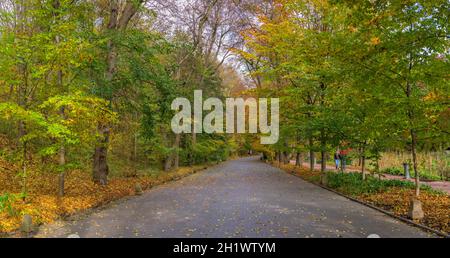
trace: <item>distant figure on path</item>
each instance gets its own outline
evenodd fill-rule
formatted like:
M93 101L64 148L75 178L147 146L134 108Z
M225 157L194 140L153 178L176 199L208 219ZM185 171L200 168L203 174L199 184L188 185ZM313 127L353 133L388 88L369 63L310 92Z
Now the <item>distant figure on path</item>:
M342 172L345 172L346 166L346 157L348 154L350 150L351 149L346 149L348 150L341 150L339 153L341 164L341 168Z
M338 170L340 165L340 159L341 159L340 155L338 151L336 151L334 155L334 159L336 168L336 170Z

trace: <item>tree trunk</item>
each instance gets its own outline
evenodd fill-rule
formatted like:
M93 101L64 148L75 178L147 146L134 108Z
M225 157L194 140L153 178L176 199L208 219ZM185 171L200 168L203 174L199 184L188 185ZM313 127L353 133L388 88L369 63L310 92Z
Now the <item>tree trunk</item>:
M172 149L171 151L167 153L163 160L163 170L166 172L171 171L174 153ZM163 138L166 143L167 143L166 146L168 148L173 148L174 144L168 144L171 142L171 138L170 135L167 134L169 133L163 132Z
M65 175L66 155L66 150L64 141L62 140L60 144L59 153L59 166L61 170L58 179L58 195L59 197L63 197L65 193L64 189L65 181ZM65 120L67 119L65 113L65 106L61 107L59 112L60 112L61 119ZM61 87L62 87L62 70L58 71L58 81Z
M192 132L191 145L192 151L189 155L189 164L192 166L194 163L194 152L195 146L197 142L197 135L194 128L195 128L195 123L198 121L195 121L194 116L193 114L191 119L192 123Z
M172 163L172 155L168 155L164 161L164 171L166 172L170 171Z
M65 194L65 172L63 171L62 173L61 171L58 177L58 197L63 197Z
M176 134L174 145L175 150L174 151L174 156L173 160L174 162L173 167L176 171L179 167L179 150L181 138L181 134Z
M323 147L322 149L321 147L321 175L320 173L321 180L321 184L326 185L327 185L326 178L327 180L326 169L326 164L327 154Z
M107 185L107 178L109 171L107 160L108 149L109 143L110 125L103 124L98 126L100 137L100 144L96 146L94 154L93 176L94 182L103 185ZM143 1L144 0L132 1L127 1L119 18L119 2L116 0L111 0L110 5L109 21L107 27L108 32L125 30L131 18L135 15ZM105 86L112 83L113 79L117 72L117 59L118 55L115 43L111 38L106 45L108 50L106 60L106 67L105 76L106 82ZM113 101L111 95L101 97L103 97L111 102Z
M360 158L361 168L362 179L365 180L366 180L365 162L366 161L365 152L365 147L366 143L364 143L363 147L361 149L361 154Z
M309 152L310 166L310 170L313 171L315 167L315 157L313 147L313 140L311 137L309 140L309 146L310 150Z
M63 197L65 193L65 166L66 162L65 155L65 149L64 144L61 144L59 151L59 164L61 171L58 178L58 195L59 197Z
M108 181L107 177L109 173L109 168L107 163L107 159L109 139L109 126L99 126L98 130L101 138L100 143L96 146L93 159L93 181L97 184L102 185L106 185Z
M24 193L24 201L25 201L27 190L27 155L28 157L27 148L27 141L21 141L23 137L27 134L26 124L22 119L18 123L17 146L22 146L22 162L21 166L22 172L22 193ZM28 79L27 64L20 62L17 65L17 70L20 77L20 82L17 88L17 104L21 107L25 109L27 108L27 97ZM22 1L13 6L18 9L16 9L17 16L17 20L15 26L15 34L18 35L25 33L26 13L27 9L24 1ZM17 41L20 37L15 37L15 41L18 43Z
M283 154L283 163L285 164L289 164L289 159L290 159L289 155L287 151L284 151Z
M408 110L407 114L409 121L409 126L412 143L411 148L411 152L413 160L413 167L415 175L415 182L416 186L415 193L417 197L420 195L420 177L418 169L417 160L416 148L417 146L417 136L414 125L414 120L415 116L414 109L411 105L410 99L412 95L412 85L409 80L408 76L406 83L406 89L405 93L408 100ZM413 68L413 56L410 52L409 55L409 67L408 74L411 75L411 72Z
M358 158L358 166L361 166L362 164L362 156L360 155ZM361 154L362 152L362 147L358 147L358 152Z
M412 139L412 143L411 150L413 161L413 167L415 175L415 182L416 186L415 193L417 197L420 195L420 177L418 169L417 160L416 146L417 144L417 137L416 133L414 129L411 129L410 131Z
M321 130L321 173L324 173L326 170L327 155L326 150L326 143L325 134L324 130Z
M363 180L367 180L366 179L365 163L366 159L364 155L361 158L361 171Z
M326 152L322 150L321 153L321 171L323 174L326 170L326 161L327 159L326 155L327 156Z
M298 152L296 154L296 166L298 167L302 167L302 163L301 154L302 153Z
M66 150L64 141L62 140L60 145L59 152L59 166L61 170L58 179L58 196L62 198L65 194L65 176L66 154ZM63 94L65 94L66 90L63 84L63 72L61 68L57 72L57 85L60 89ZM65 112L65 106L61 106L59 112L59 114L62 120L66 120L67 118ZM53 0L53 6L57 11L60 7L60 0ZM60 43L60 36L56 34L55 38L55 42L58 46ZM56 13L55 16L55 20L58 21L60 20Z
M107 159L109 142L109 134L110 130L109 125L99 124L98 127L98 132L100 136L100 143L95 147L93 167L93 179L95 183L102 185L107 185L107 176L109 172L109 168L107 163ZM108 51L106 60L107 68L106 66L105 76L107 83L112 81L116 72L116 62L117 57L116 48L114 42L110 39L107 44ZM112 0L110 5L110 15L107 30L111 31L117 29L118 15L118 3L116 0ZM111 96L101 96L103 97L111 102L112 101Z
M23 144L23 149L22 172L22 191L24 198L23 196L24 202L27 195L28 190L27 185L27 158L28 154L27 149L27 144L25 141Z

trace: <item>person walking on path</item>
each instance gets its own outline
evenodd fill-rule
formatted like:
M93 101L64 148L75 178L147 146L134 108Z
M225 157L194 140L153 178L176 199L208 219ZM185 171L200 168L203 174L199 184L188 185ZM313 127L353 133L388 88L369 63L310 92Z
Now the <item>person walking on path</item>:
M336 170L339 170L340 162L340 155L338 151L336 151L334 155L334 158Z
M346 155L348 154L348 150L341 150L339 153L340 160L341 166L342 173L343 172L345 172L346 166Z

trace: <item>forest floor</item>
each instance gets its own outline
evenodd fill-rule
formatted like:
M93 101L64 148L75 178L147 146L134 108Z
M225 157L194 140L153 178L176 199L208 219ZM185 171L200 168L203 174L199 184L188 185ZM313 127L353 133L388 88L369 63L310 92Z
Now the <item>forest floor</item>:
M187 237L199 238L208 237L365 237L376 233L382 237L435 237L435 236L392 218L380 212L333 193L263 162L257 157L249 157L236 160L228 161L177 181L162 185L148 190L141 196L130 198L82 217L75 218L42 227L36 237L66 237L71 234L76 234L82 237Z
M421 184L427 185L433 188L434 189L442 191L448 194L450 194L450 182L448 181L436 181L422 180ZM382 179L387 179L385 180L394 179L403 181L407 181L414 182L414 178L408 179L406 179L402 176L393 175L387 174L382 174L381 180ZM359 172L362 170L361 169L357 167L350 166L346 168L347 173L348 172ZM326 169L328 170L326 171L337 171L335 167L331 165L327 165ZM315 168L316 170L320 170L321 169L321 165L319 164L315 164ZM303 163L303 167L305 168L309 168L311 164L307 163ZM291 164L295 164L295 160L291 160Z
M19 228L24 214L31 215L34 224L38 225L50 223L60 218L62 218L82 212L92 208L99 207L124 197L136 195L136 185L139 184L143 190L171 181L176 180L206 168L208 165L202 165L191 167L182 167L175 171L167 172L161 172L149 175L144 175L132 177L112 177L107 186L98 186L92 182L91 174L85 171L77 170L71 171L66 174L65 183L65 195L62 199L57 197L58 176L54 173L44 172L39 172L35 170L28 171L27 182L28 193L24 201L20 196L22 180L15 171L14 166L0 159L0 167L3 168L0 174L0 238L2 233L14 232Z

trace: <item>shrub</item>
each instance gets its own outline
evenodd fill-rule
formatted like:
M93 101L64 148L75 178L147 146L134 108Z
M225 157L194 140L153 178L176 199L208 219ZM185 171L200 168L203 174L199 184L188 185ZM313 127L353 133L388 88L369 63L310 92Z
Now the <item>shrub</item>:
M18 195L6 193L2 195L0 195L0 212L6 211L7 212L9 216L14 216L16 215L16 211L13 207L13 203L17 200L15 199L21 198L25 195L21 194L18 194Z
M404 175L404 171L398 168L394 167L390 167L390 168L383 169L381 172L386 174L395 175Z
M441 177L438 175L434 174L430 171L426 170L421 170L420 173L420 177L421 179L432 180L441 180ZM400 176L404 176L405 174L403 169L400 169L395 167L391 167L389 168L383 169L381 172L385 174L395 175ZM414 171L410 170L411 177L415 176L414 175Z
M339 190L346 194L354 195L358 195L370 193L384 192L393 187L398 187L410 189L414 189L416 185L412 182L399 180L383 180L373 177L368 176L367 180L362 180L361 174L357 173L328 173L328 187ZM439 192L426 185L422 185L420 189L431 192Z

